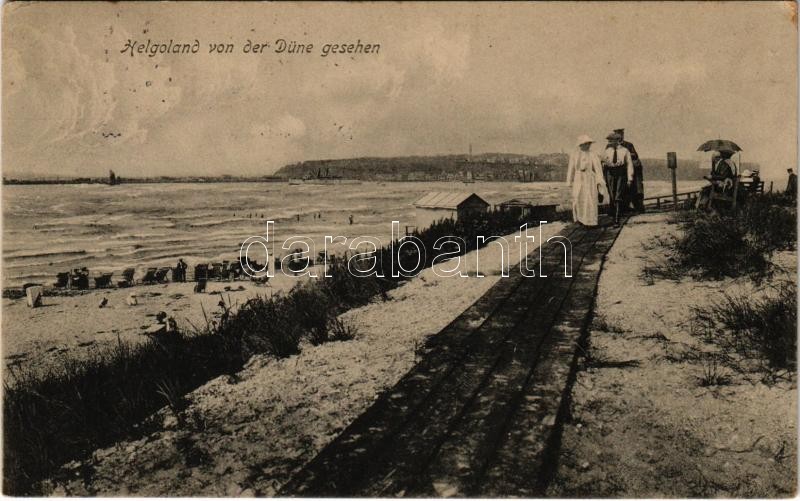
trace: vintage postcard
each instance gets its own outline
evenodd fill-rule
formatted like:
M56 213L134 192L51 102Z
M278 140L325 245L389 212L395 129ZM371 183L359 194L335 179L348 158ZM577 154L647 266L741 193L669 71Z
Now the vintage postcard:
M796 2L60 2L10 1L2 8L2 245L3 493L10 496L131 497L786 498L797 494L797 287L798 43Z

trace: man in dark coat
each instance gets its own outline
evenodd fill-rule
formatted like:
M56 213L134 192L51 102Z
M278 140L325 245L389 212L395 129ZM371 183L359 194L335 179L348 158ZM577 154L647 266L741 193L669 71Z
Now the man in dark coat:
M630 207L637 212L644 212L644 205L643 201L644 197L643 182L643 165L633 144L624 140L624 129L615 129L614 132L622 138L620 145L626 148L630 153L634 168L634 178L629 187L627 194L627 199L625 205L626 208Z
M186 270L188 266L185 261L180 257L176 266L173 271L173 282L186 282Z
M613 209L614 225L618 226L624 208L624 204L628 187L633 181L633 164L630 153L627 149L620 144L621 140L621 136L616 133L612 133L607 138L609 143L601 159L604 175L610 198L610 209Z
M785 193L792 201L796 200L797 194L797 176L790 167L787 171L789 175L788 179L787 186Z

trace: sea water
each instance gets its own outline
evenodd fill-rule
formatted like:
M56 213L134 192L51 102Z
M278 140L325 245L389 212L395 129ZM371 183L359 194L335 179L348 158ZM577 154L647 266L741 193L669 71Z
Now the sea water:
M3 287L18 286L25 282L51 283L57 273L85 266L93 272L118 271L128 267L174 266L179 257L190 263L237 260L241 243L250 236L266 234L266 220L275 221L275 237L278 242L295 235L307 236L321 242L325 235L352 237L363 236L377 237L388 244L392 221L399 221L401 227L416 225L413 202L430 191L475 192L493 205L512 198L531 197L542 203L567 206L569 191L562 183L478 182L469 184L446 182L401 182L316 185L312 184L290 185L286 183L184 183L101 185L27 185L3 187ZM667 185L657 188L663 193Z

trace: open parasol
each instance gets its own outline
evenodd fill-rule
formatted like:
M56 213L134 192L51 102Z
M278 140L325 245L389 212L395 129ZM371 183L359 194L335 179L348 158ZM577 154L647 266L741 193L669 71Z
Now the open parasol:
M709 151L718 151L739 152L743 150L735 143L733 141L721 139L715 139L707 141L698 147L698 151L708 152Z

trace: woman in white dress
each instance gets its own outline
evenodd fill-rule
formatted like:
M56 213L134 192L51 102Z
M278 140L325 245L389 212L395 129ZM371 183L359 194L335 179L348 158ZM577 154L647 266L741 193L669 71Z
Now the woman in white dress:
M570 155L567 173L567 185L572 187L572 198L573 220L587 226L596 226L598 222L598 204L600 200L599 194L604 202L609 200L609 195L606 185L599 156L591 151L591 145L594 141L588 135L581 135L578 139L578 148Z

